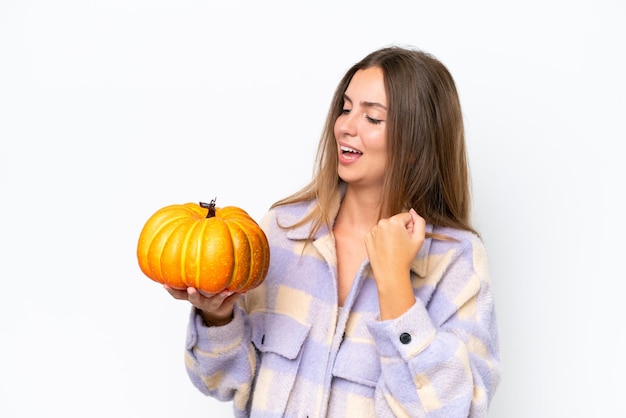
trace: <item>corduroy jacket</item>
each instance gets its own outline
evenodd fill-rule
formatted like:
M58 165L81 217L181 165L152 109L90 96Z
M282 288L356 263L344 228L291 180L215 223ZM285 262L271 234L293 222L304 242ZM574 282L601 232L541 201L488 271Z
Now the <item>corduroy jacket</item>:
M339 307L336 274L337 259L332 232L323 227L310 245L305 245L310 225L284 230L280 225L292 225L305 215L313 203L281 206L270 210L261 223L270 243L270 267L265 281L258 287L249 291L239 300L231 323L218 327L206 327L196 310L192 309L189 321L185 361L190 379L200 391L223 401L232 401L236 417L475 417L486 417L489 405L500 378L499 343L486 253L482 240L470 232L427 225L427 231L449 236L455 240L426 239L412 265L411 276L416 302L401 318L380 321L377 291L368 261L364 260L343 307Z

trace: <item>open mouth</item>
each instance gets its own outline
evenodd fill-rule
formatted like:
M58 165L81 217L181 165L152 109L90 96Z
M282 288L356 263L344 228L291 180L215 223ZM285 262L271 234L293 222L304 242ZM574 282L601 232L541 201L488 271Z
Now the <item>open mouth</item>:
M362 155L362 152L359 151L355 149L345 146L340 146L340 149L344 157L351 158L353 158Z

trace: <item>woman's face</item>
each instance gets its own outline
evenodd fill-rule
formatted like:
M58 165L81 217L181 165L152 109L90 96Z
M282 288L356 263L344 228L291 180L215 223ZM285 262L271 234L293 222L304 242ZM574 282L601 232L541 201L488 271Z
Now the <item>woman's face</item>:
M382 69L375 67L360 70L355 73L344 95L343 111L335 122L334 132L337 143L339 156L338 176L350 185L381 187L387 161L386 138L387 99L384 84Z

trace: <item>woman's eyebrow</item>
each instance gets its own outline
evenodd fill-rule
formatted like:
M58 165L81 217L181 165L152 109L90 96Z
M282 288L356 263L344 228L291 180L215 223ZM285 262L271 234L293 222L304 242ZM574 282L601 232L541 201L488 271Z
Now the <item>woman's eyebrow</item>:
M387 107L380 103L376 102L372 102L364 101L365 102L361 102L361 105L365 107L368 107L379 108L383 110L387 110Z
M363 101L359 104L364 107L380 108L386 111L387 107L380 103L376 102ZM344 100L350 103L353 103L349 96L345 94L343 96Z

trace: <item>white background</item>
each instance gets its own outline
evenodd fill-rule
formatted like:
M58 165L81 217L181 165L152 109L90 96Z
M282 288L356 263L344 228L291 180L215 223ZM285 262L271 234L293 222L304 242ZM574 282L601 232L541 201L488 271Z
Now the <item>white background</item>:
M0 0L0 383L0 416L4 418L39 416L94 417L232 417L230 406L202 396L190 383L184 370L183 353L188 307L141 274L135 258L136 241L142 225L157 208L174 203L218 199L218 206L237 205L259 220L272 202L296 190L310 179L317 142L333 90L347 68L373 49L390 44L414 45L434 54L447 65L457 82L465 115L475 203L474 219L488 247L499 323L504 375L492 405L491 418L625 417L624 390L625 354L622 284L624 280L624 157L626 4L622 1L535 1L515 2L415 1L281 2L165 0Z

